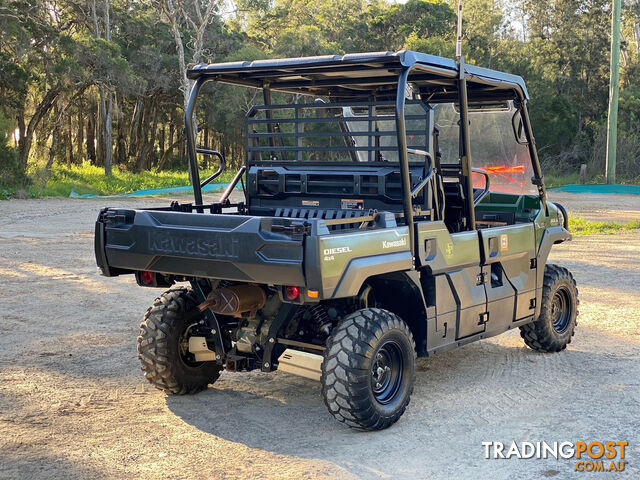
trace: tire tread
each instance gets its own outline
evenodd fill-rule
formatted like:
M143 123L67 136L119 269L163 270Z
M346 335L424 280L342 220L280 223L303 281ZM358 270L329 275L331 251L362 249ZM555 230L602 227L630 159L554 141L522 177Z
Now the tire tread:
M576 282L569 270L564 267L553 264L546 264L545 269L543 283L540 317L535 321L520 327L520 333L526 345L534 350L542 352L558 352L564 350L570 342L575 333L575 328L578 324L576 319L569 325L570 333L564 341L560 341L554 333L552 323L544 315L550 311L549 302L553 301L553 292L555 285L567 279L572 284L575 292L576 306L576 316L578 315L577 306L579 305L578 290Z
M339 421L353 428L365 430L377 430L386 428L396 422L404 412L410 400L415 377L415 344L410 330L406 323L393 313L377 308L369 308L354 312L343 319L333 330L327 341L321 375L322 390L324 401L330 413ZM371 405L369 384L370 380L368 365L374 352L374 345L385 332L394 329L401 330L410 340L412 348L414 365L408 393L400 408L388 416L382 415Z
M137 350L143 372L146 379L157 388L167 393L180 395L197 393L206 389L209 383L214 383L219 377L222 367L210 368L211 374L207 380L192 378L184 378L177 369L175 362L169 361L170 351L167 343L174 340L173 333L178 327L184 313L197 305L197 300L194 292L190 288L180 287L168 291L154 301L153 305L147 310L140 325L140 333L137 340Z

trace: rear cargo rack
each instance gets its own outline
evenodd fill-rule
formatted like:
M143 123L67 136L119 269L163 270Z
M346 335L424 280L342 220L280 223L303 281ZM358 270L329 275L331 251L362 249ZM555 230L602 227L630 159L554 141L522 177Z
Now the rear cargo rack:
M367 211L357 210L308 209L300 208L277 208L275 214L276 217L311 219L320 219L324 220L324 224L331 229L360 228L364 228L377 220L379 213L374 210Z

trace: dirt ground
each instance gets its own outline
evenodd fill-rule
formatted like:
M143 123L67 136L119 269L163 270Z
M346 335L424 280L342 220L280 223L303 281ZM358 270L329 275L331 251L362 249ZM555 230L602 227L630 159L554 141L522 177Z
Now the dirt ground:
M540 354L527 349L515 331L418 362L417 384L408 410L396 425L384 432L364 433L349 430L331 418L320 397L320 384L283 373L226 373L208 390L195 396L169 397L147 385L135 356L139 318L160 291L138 288L132 278L104 278L97 275L93 254L93 224L99 208L106 205L131 207L167 203L167 199L98 199L88 200L46 199L0 201L0 478L213 478L217 479L306 478L420 479L502 478L640 478L640 230L613 236L579 237L554 249L551 260L571 268L579 285L581 302L578 331L567 351L557 354ZM603 474L573 473L575 460L486 460L481 441L628 441L625 472ZM565 194L551 196L572 211L595 219L640 218L640 197L605 196L601 199Z

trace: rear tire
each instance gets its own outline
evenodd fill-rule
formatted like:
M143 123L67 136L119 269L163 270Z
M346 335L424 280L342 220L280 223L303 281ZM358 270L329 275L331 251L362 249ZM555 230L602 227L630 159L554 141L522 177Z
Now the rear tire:
M545 268L540 315L535 322L520 327L521 335L526 345L535 350L543 352L558 352L566 348L575 332L577 324L578 307L579 303L576 283L572 275L566 268L551 264L547 264Z
M140 326L137 351L146 379L157 388L171 394L193 394L206 389L208 385L217 380L223 367L214 362L196 362L189 358L185 349L186 331L196 320L185 315L189 312L193 312L198 303L193 290L182 287L168 291L155 300L153 306L148 309Z
M339 421L351 427L366 430L380 430L389 427L399 419L409 403L415 380L416 360L415 345L411 332L405 322L396 315L388 311L376 308L366 308L348 315L334 328L328 340L321 369L322 394L330 413Z

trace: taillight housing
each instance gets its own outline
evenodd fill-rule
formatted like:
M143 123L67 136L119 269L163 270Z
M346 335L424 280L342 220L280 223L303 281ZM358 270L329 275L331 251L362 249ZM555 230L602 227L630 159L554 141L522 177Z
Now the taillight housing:
M295 301L299 299L300 297L300 288L296 286L286 286L285 289L285 298L290 301Z
M136 271L135 273L136 281L139 286L148 287L155 287L164 288L172 286L175 281L174 277L170 275L166 275L159 273L148 271Z
M152 286L155 281L155 276L153 272L147 271L142 271L140 272L139 273L140 283L147 286Z

